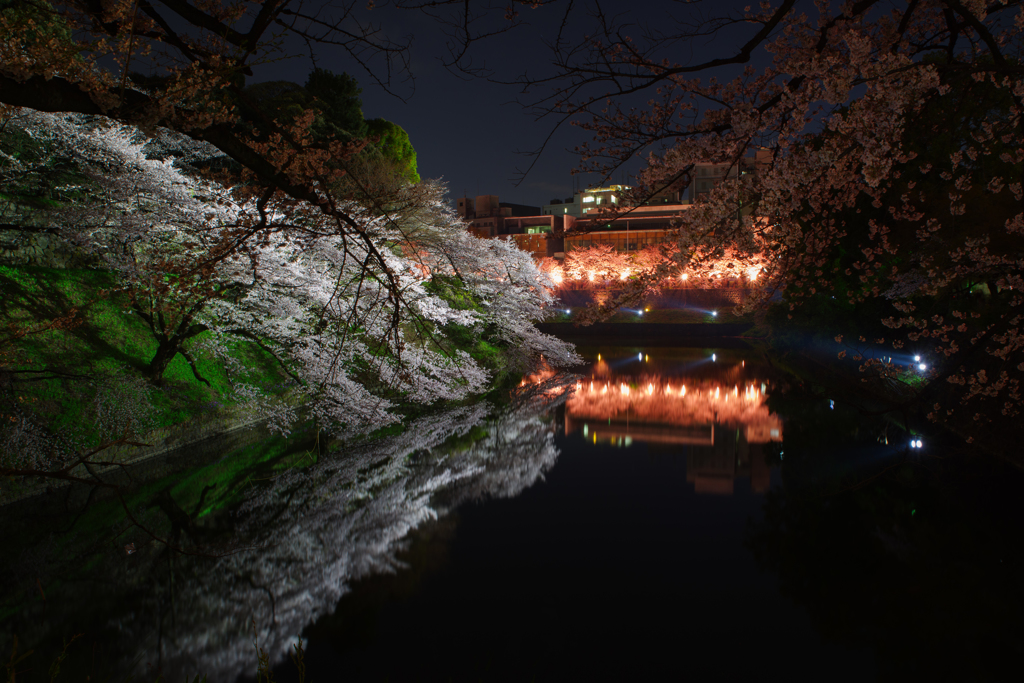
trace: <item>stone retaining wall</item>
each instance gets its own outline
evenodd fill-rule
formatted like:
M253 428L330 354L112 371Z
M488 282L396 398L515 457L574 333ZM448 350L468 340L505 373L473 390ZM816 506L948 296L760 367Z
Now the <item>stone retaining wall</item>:
M729 308L744 303L751 295L751 290L738 288L703 289L687 288L663 289L660 294L647 298L643 304L653 309L679 309L686 308L709 309ZM573 308L579 308L613 301L623 292L613 289L597 289L593 290L563 290L558 293L559 300L566 306Z

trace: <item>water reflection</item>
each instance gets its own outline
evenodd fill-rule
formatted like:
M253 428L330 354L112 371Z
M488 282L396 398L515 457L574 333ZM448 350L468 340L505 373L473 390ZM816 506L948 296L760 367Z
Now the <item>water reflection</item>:
M677 677L681 661L696 680L755 680L775 656L793 680L896 680L996 680L1022 641L1021 480L1000 470L979 472L981 458L938 478L940 438L928 438L929 449L908 449L912 434L892 415L864 412L731 350L595 349L585 374L569 378L544 370L524 379L515 407L496 413L487 405L465 406L409 422L403 433L373 444L317 456L254 485L247 470L232 480L244 502L231 515L188 512L204 509L205 479L191 501L177 488L160 488L147 504L152 514L178 514L181 544L194 551L231 551L222 557L187 556L85 518L75 532L93 545L39 533L31 546L7 543L22 520L8 507L0 531L0 579L16 599L1 603L0 652L9 652L12 633L37 653L32 664L44 672L66 637L85 631L80 658L123 667L105 670L75 662L76 650L61 667L66 680L156 679L158 669L168 681L199 672L221 682L256 673L252 631L280 666L277 681L296 673L283 656L298 633L307 636L311 680L532 680L659 680ZM767 489L769 464L782 469L771 492L755 496L735 480L749 476L753 492ZM398 598L383 584L396 571L407 584ZM497 504L456 506L487 497L517 499ZM735 492L730 499L698 494Z
M89 624L90 635L99 636L99 658L113 667L101 677L123 678L127 673L150 680L159 672L169 681L199 674L224 682L254 671L253 636L276 662L282 661L297 636L317 618L332 612L353 581L370 574L392 572L402 565L396 558L410 531L469 499L513 497L542 478L558 458L549 411L564 400L574 378L553 378L522 394L514 407L497 412L486 403L449 410L409 422L402 434L375 443L324 456L310 466L289 468L267 483L246 485L245 500L229 520L189 519L190 534L209 539L217 527L229 531L219 543L208 542L193 557L170 552L161 544L137 542L138 549L129 556L110 551L107 540L87 572L54 554L48 566L33 566L38 575L72 577L77 588L48 596L62 610L57 620L53 611L4 623L25 642L27 630L37 640L59 642L71 624ZM7 566L3 573L24 574L16 566Z
M782 440L782 420L769 410L766 401L771 381L766 372L732 353L700 350L673 353L661 348L652 360L651 352L599 352L565 406L565 433L579 433L590 442L628 447L635 441L683 446L679 453L687 458L687 479L698 493L732 494L736 477L749 477L755 492L768 491L771 475L762 450L765 443Z
M174 645L177 653L167 667L170 671L202 671L213 680L229 680L252 661L251 637L236 626L255 617L260 643L280 659L307 625L333 609L352 581L370 574L395 571L400 565L395 558L409 532L466 500L488 497L511 497L538 481L558 457L550 424L540 418L564 395L568 386L549 381L546 392L493 419L490 405L471 406L416 420L400 436L324 462L311 469L290 471L249 499L243 508L240 532L251 536L260 550L224 558L213 571L188 585L195 606ZM210 620L211 610L222 618ZM463 439L453 449L452 440Z

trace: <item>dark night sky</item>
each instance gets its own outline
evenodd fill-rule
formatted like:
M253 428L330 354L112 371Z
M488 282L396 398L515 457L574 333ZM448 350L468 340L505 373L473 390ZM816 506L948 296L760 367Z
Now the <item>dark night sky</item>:
M366 118L384 117L404 127L417 151L419 171L423 178L441 178L448 184L450 197L496 194L504 201L537 206L572 195L574 180L570 173L579 160L569 149L585 139L585 132L565 126L557 132L530 174L517 185L518 169L525 169L532 159L522 153L537 148L553 128L554 120L537 120L518 102L519 88L457 75L444 67L441 60L447 55L443 26L421 13L380 7L360 14L377 22L392 39L412 38L411 67L414 82L394 82L393 89L399 98L376 85L354 59L337 48L319 47L318 65L336 72L349 72L363 85L363 111ZM554 7L520 9L524 24L510 32L476 44L473 54L473 64L486 66L505 81L529 71L530 75L551 73L551 52L544 42L553 39L566 5L558 2ZM623 14L629 21L663 28L670 17L722 7L723 3L691 3L658 0L642 2L606 2L603 7ZM273 80L304 81L313 64L307 56L281 60L258 68L250 82ZM703 60L735 48L735 34L699 45L694 51L679 50L669 56L676 61ZM578 40L586 34L589 19L578 2L569 35ZM304 53L303 43L285 44L287 53ZM585 186L601 180L596 176L583 176L574 181ZM629 178L617 173L614 182L629 182ZM747 25L741 29L746 37L756 30ZM627 171L634 172L642 166L637 159Z

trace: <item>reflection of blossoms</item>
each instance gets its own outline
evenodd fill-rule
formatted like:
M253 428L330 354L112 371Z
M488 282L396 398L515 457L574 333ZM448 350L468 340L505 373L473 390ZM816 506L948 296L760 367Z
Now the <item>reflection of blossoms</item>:
M730 385L714 381L648 376L635 383L631 378L583 381L577 384L577 390L567 404L567 409L573 417L601 420L629 413L635 420L674 425L717 422L743 425L767 421L772 418L765 402L765 395L754 382Z
M487 417L491 407L485 404L459 408L412 422L401 435L321 460L310 468L289 470L269 486L252 491L239 514L238 535L251 541L254 549L220 558L213 567L194 565L190 576L176 578L177 623L172 634L164 623L164 671L171 677L200 672L214 680L228 680L252 667L251 633L245 628L255 618L260 644L279 659L306 625L331 612L352 581L372 573L394 571L399 565L396 555L409 532L463 501L489 496L512 497L537 481L554 463L558 455L550 428L540 417L554 405L564 400L568 385L562 380L560 393L552 391L558 380L552 380L544 393L497 417ZM480 432L487 432L462 451L451 451L444 442ZM131 618L150 624L152 616L136 612Z

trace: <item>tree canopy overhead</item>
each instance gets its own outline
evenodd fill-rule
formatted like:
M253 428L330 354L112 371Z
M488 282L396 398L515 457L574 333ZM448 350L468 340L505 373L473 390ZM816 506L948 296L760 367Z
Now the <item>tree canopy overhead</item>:
M554 45L554 66L548 77L522 76L523 100L541 115L590 130L593 140L579 148L582 170L611 175L640 156L648 163L638 182L645 193L689 183L698 164L725 164L739 171L743 158L757 155L756 172L721 184L682 217L671 268L680 269L733 248L763 257L763 300L782 300L795 315L804 303L829 313L829 325L858 352L856 319L874 313L878 339L907 357L928 355L927 389L921 394L934 418L979 422L1010 418L1021 410L1020 382L1024 377L1024 277L1024 53L1024 4L1016 0L994 2L950 0L866 0L809 4L783 0L732 9L697 3L673 3L657 27L638 24L630 13L614 14L612 3L588 2L590 23L579 33L563 29ZM641 297L648 282L638 282L630 296Z

